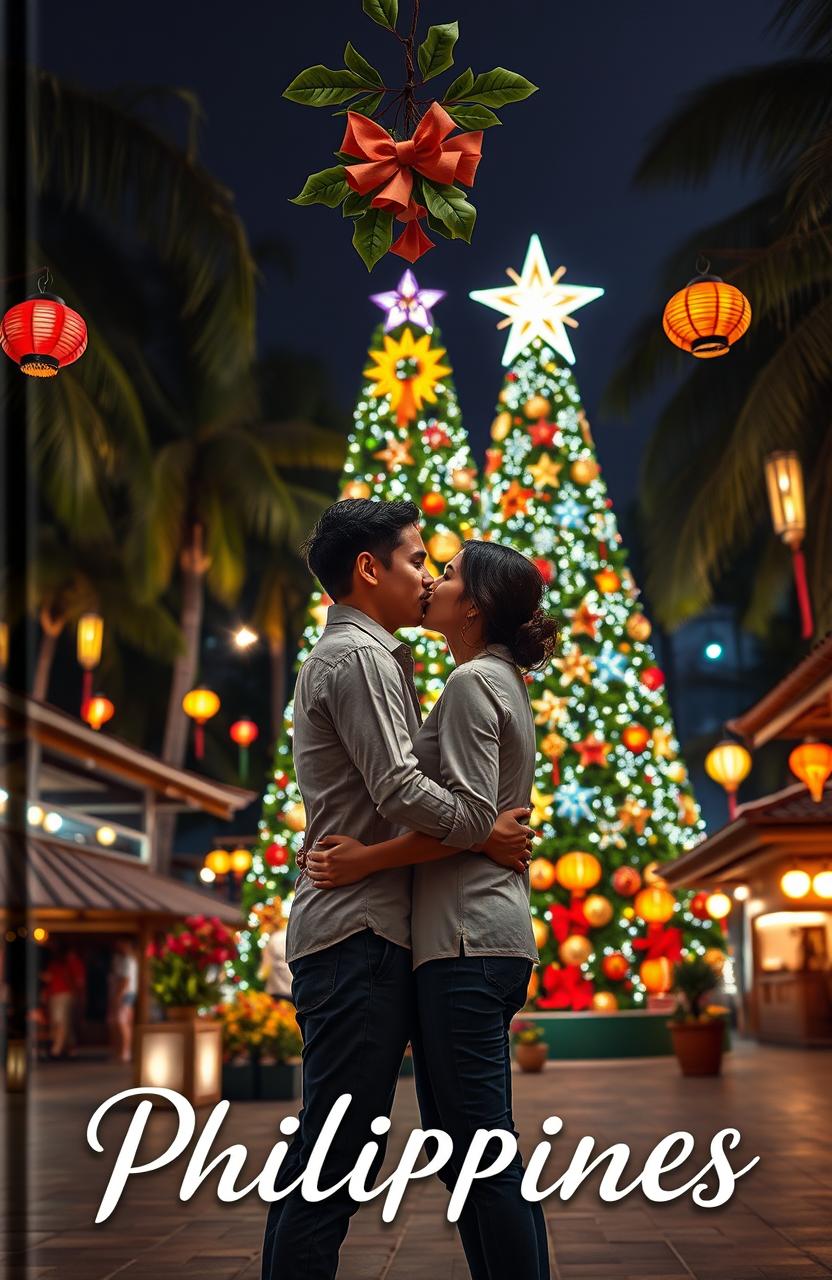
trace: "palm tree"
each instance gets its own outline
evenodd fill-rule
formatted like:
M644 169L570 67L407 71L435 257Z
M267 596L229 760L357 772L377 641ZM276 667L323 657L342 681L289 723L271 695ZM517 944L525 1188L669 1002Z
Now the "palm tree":
M832 625L832 589L827 564L832 535L832 436L829 404L832 397L832 227L832 3L828 0L783 0L774 21L781 28L791 27L799 43L796 57L729 76L693 94L656 134L635 176L641 185L706 181L718 163L731 158L745 170L757 167L768 189L746 207L695 234L664 266L655 309L690 276L699 253L713 260L717 270L750 297L754 313L751 330L725 361L696 363L668 343L653 315L633 336L628 353L606 391L605 410L623 413L667 376L687 374L663 410L644 458L641 493L650 539L648 587L659 620L671 629L711 604L723 574L749 546L759 549L758 564L745 600L744 624L764 634L781 603L789 583L788 554L770 532L763 475L764 457L778 448L798 451L806 474L809 521L806 548L818 633Z

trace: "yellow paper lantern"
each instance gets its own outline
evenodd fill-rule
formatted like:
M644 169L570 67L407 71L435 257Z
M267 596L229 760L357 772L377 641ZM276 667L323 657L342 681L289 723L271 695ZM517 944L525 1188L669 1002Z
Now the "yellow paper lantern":
M302 802L299 802L286 807L283 813L283 818L287 826L292 830L296 832L304 831L306 824L306 817L305 808Z
M707 896L705 905L710 917L715 920L724 920L729 914L732 907L732 901L730 897L722 891L719 890Z
M750 753L742 744L726 739L717 744L705 757L705 770L711 778L724 788L729 795L735 792L750 772L752 761Z
M545 921L537 917L532 917L532 924L535 944L539 950L545 945L549 934L549 928Z
M583 907L584 915L590 925L595 928L604 927L613 917L613 906L607 898L599 894L591 894L584 900Z
M793 773L807 786L814 801L819 803L823 797L824 786L832 771L832 746L822 742L806 741L791 752L789 758L789 766Z
M541 395L534 395L525 402L524 411L527 417L533 420L548 416L550 409L549 401Z
M712 275L703 274L691 280L686 287L673 295L666 305L663 318L664 330L671 343L699 358L713 358L726 354L731 346L747 332L751 319L751 308L748 300L739 289Z
M546 857L533 858L529 865L530 887L539 892L545 892L552 887L556 878L556 870L554 864Z
M667 957L659 957L652 959L647 959L642 962L639 971L640 979L648 991L653 994L663 994L670 990L672 983L672 966Z
M594 1011L602 1013L610 1013L618 1010L618 1003L614 993L607 991L599 991L594 994L592 1000L592 1007Z
M674 895L667 889L657 885L643 888L636 896L634 902L635 913L648 923L666 923L674 915L675 901Z
M566 938L559 948L559 955L562 962L566 965L573 965L578 966L586 962L593 951L593 947L589 939L582 935L575 934Z
M237 848L230 853L230 869L235 876L242 877L250 868L252 864L252 856L248 849L244 848Z
M103 620L97 613L88 613L81 616L78 620L76 642L78 663L87 671L92 671L99 663L101 658L103 638Z
M231 859L229 854L226 850L220 849L216 849L209 852L204 861L204 866L213 872L215 876L221 877L227 874L231 868Z
M512 427L512 418L510 413L503 411L496 416L493 421L491 427L491 438L498 443L504 441L510 432Z
M803 869L793 869L786 872L781 878L780 887L784 895L791 899L799 899L808 895L811 887L811 878Z
M774 530L786 545L793 548L801 546L806 530L805 501L802 468L798 454L794 452L779 451L767 456L765 463L765 471L770 511Z
M447 564L461 550L462 544L458 536L452 532L437 532L428 540L427 549L432 559L440 564Z
M200 724L204 724L207 720L213 717L220 709L220 700L217 694L208 688L200 686L189 691L182 700L182 707L186 715Z
M581 896L595 886L601 878L602 868L599 859L593 854L581 851L572 851L559 858L556 864L556 874L558 882L565 888Z

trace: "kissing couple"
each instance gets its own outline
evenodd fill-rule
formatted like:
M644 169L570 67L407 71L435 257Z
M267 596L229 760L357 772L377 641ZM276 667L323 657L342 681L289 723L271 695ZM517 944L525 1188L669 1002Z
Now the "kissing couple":
M436 581L429 572L415 503L345 498L323 513L304 547L309 567L332 600L323 633L299 672L294 698L293 757L308 822L285 944L298 1020L303 1036L303 1101L298 1128L275 1183L278 1190L299 1178L337 1097L348 1092L353 1098L326 1156L321 1180L327 1187L348 1176L377 1116L390 1116L405 1048L411 1042L422 1127L445 1130L455 1152L439 1175L451 1190L476 1129L502 1129L514 1133L508 1029L523 1004L537 954L529 907L529 861L534 833L527 823L535 765L535 726L523 672L549 662L557 641L558 622L540 609L545 583L535 564L514 549L493 542L468 541ZM521 1198L523 1166L520 1154L501 1173L475 1181L457 1224L472 1280L550 1280L546 1228L541 1206ZM319 1203L306 1202L298 1189L270 1205L263 1244L261 1280L331 1280L357 1202L349 1196L346 1186ZM444 635L456 666L423 723L410 648L394 635L400 629L422 625ZM371 1176L377 1178L385 1152L382 1135Z

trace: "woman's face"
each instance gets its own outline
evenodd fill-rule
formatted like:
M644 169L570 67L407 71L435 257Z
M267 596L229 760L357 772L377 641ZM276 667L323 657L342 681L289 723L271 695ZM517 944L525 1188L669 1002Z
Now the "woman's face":
M446 566L443 576L435 580L425 615L421 624L426 628L444 634L461 632L464 626L469 612L473 607L471 600L465 597L461 568L461 562L464 551L460 551Z

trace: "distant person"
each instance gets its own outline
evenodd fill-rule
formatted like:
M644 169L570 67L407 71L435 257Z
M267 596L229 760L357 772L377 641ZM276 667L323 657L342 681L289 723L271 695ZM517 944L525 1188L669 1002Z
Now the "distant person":
M65 945L59 942L53 946L47 966L41 974L41 980L43 984L43 997L46 1001L51 1041L49 1053L50 1060L57 1060L66 1057L71 1029L73 991L71 971L67 962Z
M81 1026L85 1010L87 977L85 965L76 947L72 945L67 949L66 960L72 985L72 1002L68 1052L70 1057L75 1057L81 1040Z
M119 938L116 942L116 950L113 960L112 971L114 978L113 998L114 1020L117 1037L117 1052L119 1060L124 1063L132 1062L132 1044L136 1002L138 991L139 963L135 948L128 938Z

